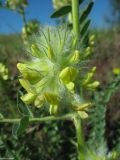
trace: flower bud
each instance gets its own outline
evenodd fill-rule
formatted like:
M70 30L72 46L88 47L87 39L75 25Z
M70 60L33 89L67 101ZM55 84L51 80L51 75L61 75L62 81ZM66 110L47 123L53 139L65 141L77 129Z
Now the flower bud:
M41 78L41 74L37 72L38 71L27 67L29 66L26 64L19 63L18 62L17 67L22 74L25 79L29 80L30 83L33 84L37 83Z
M119 75L120 73L120 68L114 68L113 71L114 75Z
M23 79L19 79L19 81L21 85L28 93L31 92L32 92L32 90L28 81Z
M91 71L88 73L87 74L86 78L83 83L83 85L85 85L89 83L92 79L96 70L96 67L93 67Z
M93 51L93 47L90 46L85 49L85 55L84 53L85 58L89 57L92 53Z
M78 63L80 59L80 51L77 50L76 49L70 58L70 62L74 63Z
M90 46L94 46L95 42L95 35L91 35L89 39L89 44Z
M88 118L88 114L86 112L82 111L78 111L78 116L79 114L80 118L84 119Z
M77 70L75 68L71 67L67 67L65 68L60 72L59 77L63 82L63 83L68 84L66 83L73 82L75 79L77 74Z
M56 115L58 112L58 105L50 105L49 111L51 115Z
M34 103L37 108L41 108L45 101L45 99L43 95L41 95L37 97Z
M93 90L97 88L100 84L100 82L98 81L94 81L94 82L87 85L86 87L89 89Z
M25 104L29 104L33 103L36 97L36 95L32 93L28 93L26 94L22 96L21 95L21 99Z
M4 64L0 63L0 76L3 80L7 80L8 78L8 68L6 68Z

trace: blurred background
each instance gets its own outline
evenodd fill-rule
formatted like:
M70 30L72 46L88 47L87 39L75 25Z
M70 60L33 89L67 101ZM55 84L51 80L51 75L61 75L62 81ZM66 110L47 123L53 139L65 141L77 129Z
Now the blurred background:
M0 3L0 68L0 72L2 75L2 65L4 65L4 73L0 80L0 117L5 116L3 117L15 118L20 116L17 106L19 102L24 108L24 104L19 100L19 94L20 87L18 81L18 72L16 66L17 62L24 60L29 58L26 51L24 46L27 42L27 40L33 33L37 33L39 29L39 26L48 25L53 26L64 23L67 19L53 19L49 17L54 11L57 8L55 4L53 4L52 0L24 0L19 4L15 4L16 1L8 0L1 0ZM27 129L26 133L22 135L19 139L11 136L11 131L12 125L8 124L0 124L0 157L12 157L19 160L34 160L38 159L43 160L75 160L75 147L70 147L72 142L71 137L75 137L74 132L74 126L68 121L66 122L50 122L38 124L33 124ZM91 62L90 61L90 66L93 65L97 66L97 72L95 78L100 81L101 85L99 90L102 91L114 78L113 69L117 68L117 72L120 72L119 67L120 69L120 0L95 0L95 2L92 11L89 16L91 20L90 31L95 34L96 38L95 47L95 53ZM119 123L120 121L120 92L118 89L110 99L110 101L107 105L100 113L105 115L102 120L104 121L101 128L104 127L104 134L101 141L105 139L106 141L107 148L110 152L114 148L116 144L120 139ZM87 120L84 125L84 130L87 140L90 130L91 126ZM31 107L32 111L38 116L44 116L43 110L35 109ZM101 119L98 118L96 123L100 123ZM83 4L83 7L87 4Z

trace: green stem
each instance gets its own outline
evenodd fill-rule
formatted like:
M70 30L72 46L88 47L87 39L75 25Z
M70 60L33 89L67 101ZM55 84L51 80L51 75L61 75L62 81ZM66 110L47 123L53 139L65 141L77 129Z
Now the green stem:
M62 120L72 120L73 114L68 114L61 116L56 116L58 117L54 116L50 116L39 118L31 118L30 117L29 122L42 122L49 121ZM5 119L0 119L0 123L18 123L21 119L20 118L14 119L9 119L3 118Z
M75 124L76 133L78 148L77 146L78 152L78 160L85 160L85 147L84 136L83 135L81 122L80 118L76 115L75 115L73 120L74 126Z
M23 11L21 15L22 17L23 23L25 28L26 34L27 32L27 22L24 9L23 7Z
M72 10L73 24L73 30L76 35L77 39L79 39L80 30L79 19L79 0L72 0Z
M27 25L27 21L25 16L25 12L23 8L23 13L21 14L22 16L23 22L25 26Z
M82 127L80 119L77 115L75 115L73 121L75 126L76 132L76 134L78 146L77 149L78 147L78 160L85 160L85 154L84 150L85 146L84 148L85 143L84 142L84 137L82 131ZM72 0L72 9L73 25L73 30L76 36L77 40L79 40L80 32L79 16L79 0Z

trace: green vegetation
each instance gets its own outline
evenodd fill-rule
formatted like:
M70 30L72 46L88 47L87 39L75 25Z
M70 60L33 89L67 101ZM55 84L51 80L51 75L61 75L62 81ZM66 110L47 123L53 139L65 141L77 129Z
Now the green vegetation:
M93 5L93 2L89 3L88 4L80 15L76 10L83 1L72 1L72 3L65 1L65 5L56 1L54 5L56 10L52 15L51 18L64 16L67 25L62 27L42 28L38 40L32 38L32 42L28 40L33 31L24 26L23 30L30 31L30 34L27 32L27 38L23 39L23 33L18 35L0 35L0 64L0 118L0 158L12 158L16 160L26 159L55 160L119 160L120 156L120 135L119 124L120 118L119 98L120 78L119 71L115 76L113 73L113 68L120 68L119 63L119 31L114 29L102 30L89 30L90 21L88 17ZM47 79L47 85L42 85L42 90L36 87L36 83L41 82L41 77ZM55 42L54 37L56 36L60 45L56 44L52 45L50 41ZM73 14L73 20L66 19L66 14L69 16ZM73 28L74 34L71 35L69 30ZM37 63L33 62L32 56L37 59ZM56 76L51 75L53 71L57 71ZM64 42L65 32L67 32L67 38ZM48 67L44 62L51 62ZM19 8L21 4L17 4L17 12ZM90 36L90 32L94 33L95 36ZM78 17L79 17L81 26L79 27ZM21 75L19 75L16 65L17 65ZM60 63L56 69L56 62ZM54 70L51 66L51 63L54 64ZM68 39L71 42L68 46ZM20 79L21 85L19 84L18 79ZM79 66L84 69L79 70ZM36 28L32 22L33 28ZM50 83L50 78L52 79L52 83ZM60 79L60 83L58 83L58 78ZM59 48L61 52L57 52ZM67 48L67 52L63 50ZM67 99L63 99L66 95ZM9 72L7 74L7 67ZM40 75L36 74L38 71ZM28 92L26 97L26 91ZM100 86L98 81L100 81ZM97 69L95 74L96 67Z

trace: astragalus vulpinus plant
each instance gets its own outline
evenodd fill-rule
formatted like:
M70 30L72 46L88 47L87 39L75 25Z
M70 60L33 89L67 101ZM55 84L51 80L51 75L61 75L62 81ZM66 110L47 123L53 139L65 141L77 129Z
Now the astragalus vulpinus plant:
M86 44L80 40L79 11L79 5L80 1L76 0L72 0L72 3L70 4L73 18L73 30L69 30L66 26L50 27L46 27L40 28L39 34L34 37L31 42L27 49L30 54L31 52L31 61L22 63L18 63L17 67L21 73L21 78L19 79L20 83L27 93L21 97L22 101L28 105L32 103L37 107L40 108L45 105L48 105L49 111L52 115L56 116L61 116L64 114L69 114L75 125L77 137L78 147L78 159L85 159L85 154L84 139L82 134L82 130L80 122L80 118L87 118L88 116L87 112L89 108L93 105L90 101L86 102L83 96L83 90L94 90L98 87L99 83L98 81L94 81L93 77L96 70L96 67L91 68L93 69L87 70L86 62L93 52L94 48L94 35L89 36ZM83 18L81 18L82 22L86 18L92 8L93 2L91 2L88 6L86 11L83 14ZM88 26L85 30L87 31ZM57 14L60 12L58 10ZM53 13L52 17L55 15Z
M26 104L22 111L23 113L21 119L7 119L3 118L0 122L4 122L15 123L13 129L13 133L18 136L24 131L30 122L37 122L53 120L62 120L67 119L73 121L76 131L77 143L75 143L78 153L77 160L107 160L112 158L99 157L90 150L88 150L84 140L83 130L82 127L81 122L85 118L89 117L89 110L94 109L94 104L91 99L86 99L84 92L94 92L99 85L99 81L94 80L94 75L96 71L96 67L94 66L91 68L87 67L88 62L94 52L94 44L95 36L90 34L89 33L89 27L90 21L88 17L93 5L93 1L90 1L85 9L79 13L79 8L84 0L70 0L72 1L62 1L58 3L54 0L54 6L57 10L50 16L53 18L64 16L70 13L72 16L72 29L67 26L68 25L49 27L50 26L40 27L39 32L35 35L31 37L29 43L26 44L26 49L30 56L30 58L28 61L20 62L16 65L20 73L19 80L21 85L25 90L25 94L21 95L21 100ZM28 105L31 105L41 109L41 107L46 107L50 116L44 117L33 117L29 108ZM65 2L65 5L61 4L63 3Z
M66 26L68 25L53 27L41 27L39 33L31 38L29 45L27 42L27 50L30 54L31 60L27 61L23 63L18 63L17 66L21 74L19 78L19 82L26 91L26 93L21 96L22 101L27 105L34 104L38 108L44 107L46 104L48 107L49 113L53 116L41 118L37 117L31 117L30 112L27 106L28 115L24 114L25 115L21 119L14 119L12 120L8 119L4 119L0 121L7 122L19 122L13 129L13 133L19 136L26 128L29 122L40 121L63 119L68 119L72 120L75 125L76 130L77 140L78 160L85 160L85 146L81 123L81 118L88 118L88 111L93 105L90 99L86 101L82 91L88 90L93 91L99 86L99 82L94 80L94 74L96 70L96 67L89 69L86 64L92 54L94 50L94 35L89 36L88 31L89 23L87 23L87 26L82 25L81 31L80 28L79 17L80 19L81 24L85 21L90 12L94 2L91 1L83 13L79 16L79 6L83 1L76 0L72 0L69 6L69 10L72 15L73 29L71 30ZM61 10L57 10L52 16L61 15ZM62 10L62 14L64 13Z

